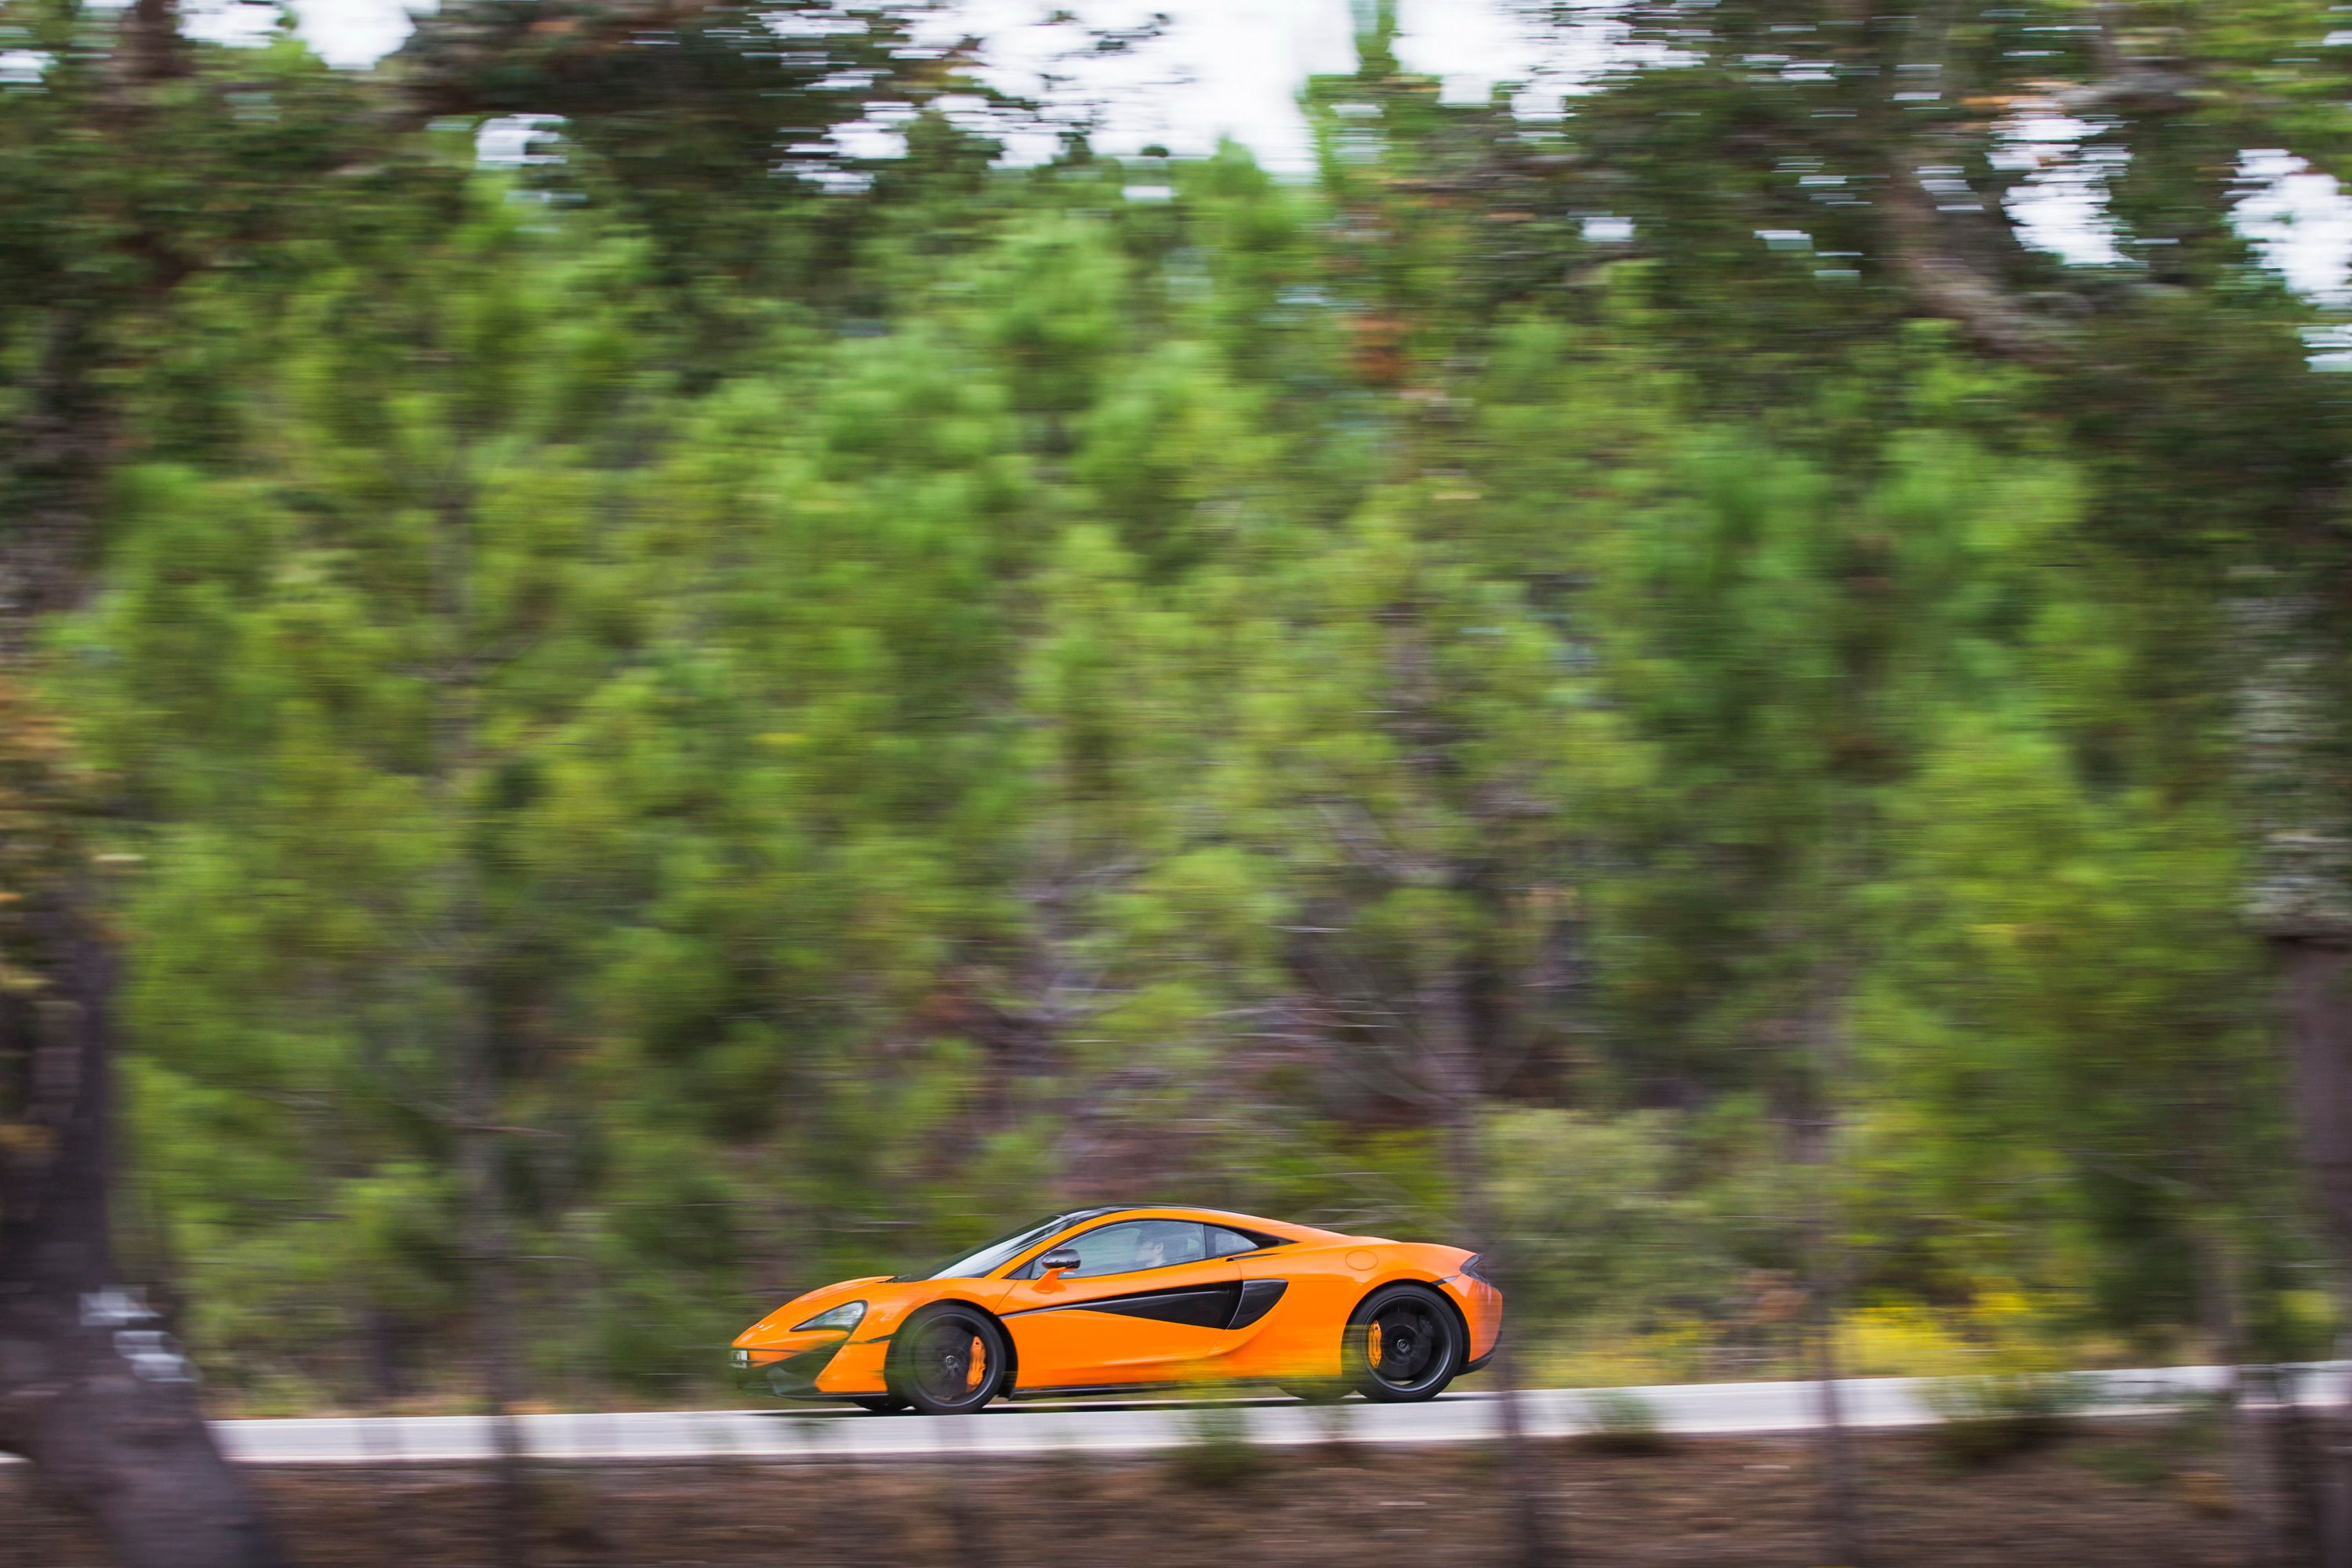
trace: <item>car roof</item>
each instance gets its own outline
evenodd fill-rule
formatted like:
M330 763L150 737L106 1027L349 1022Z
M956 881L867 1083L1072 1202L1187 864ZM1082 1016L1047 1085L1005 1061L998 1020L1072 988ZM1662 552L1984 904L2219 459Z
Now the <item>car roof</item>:
M1228 1224L1238 1228L1268 1232L1294 1239L1341 1234L1314 1226L1192 1205L1172 1204L1111 1205L1071 1215L1066 1223L1074 1224L1111 1215L1167 1216Z

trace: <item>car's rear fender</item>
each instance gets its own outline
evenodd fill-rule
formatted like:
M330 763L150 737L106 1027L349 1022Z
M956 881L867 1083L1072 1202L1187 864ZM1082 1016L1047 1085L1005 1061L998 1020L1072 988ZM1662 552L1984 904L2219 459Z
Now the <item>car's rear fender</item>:
M1463 1248L1432 1244L1402 1244L1392 1248L1391 1267L1383 1272L1375 1288L1399 1282L1415 1282L1428 1285L1441 1295L1454 1310L1464 1336L1465 1363L1482 1363L1491 1354L1500 1337L1503 1297L1495 1287L1464 1271L1475 1255Z
M1242 1279L1282 1279L1286 1292L1250 1341L1219 1361L1218 1370L1279 1382L1329 1380L1341 1374L1342 1328L1354 1307L1372 1290L1402 1279L1433 1285L1453 1260L1469 1256L1455 1249L1425 1247L1361 1237L1339 1237L1248 1255L1240 1260Z

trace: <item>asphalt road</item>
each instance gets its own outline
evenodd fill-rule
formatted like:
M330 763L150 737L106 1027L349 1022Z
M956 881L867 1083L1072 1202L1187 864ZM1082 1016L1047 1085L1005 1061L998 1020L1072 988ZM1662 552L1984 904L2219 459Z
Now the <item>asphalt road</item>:
M784 1406L772 1410L533 1415L516 1418L529 1453L554 1460L816 1459L959 1453L1016 1456L1065 1452L1139 1452L1182 1447L1215 1433L1268 1447L1336 1441L1417 1444L1471 1441L1492 1436L1496 1414L1490 1394L1467 1392L1413 1405L1373 1405L1357 1399L1317 1409L1286 1398L998 1404L983 1413L960 1417L880 1416L850 1407ZM219 1422L215 1428L232 1458L273 1465L375 1465L482 1461L493 1453L491 1425L480 1416L331 1417ZM1664 1431L1688 1435L1769 1434L1806 1429L1817 1419L1816 1386L1805 1382L1660 1385L1619 1392L1639 1397ZM2157 1411L2223 1385L2227 1369L2206 1366L2079 1373L2091 1407L2116 1415ZM1840 1384L1845 1419L1859 1427L1929 1426L1941 1418L1922 1379L1857 1379ZM1592 1391L1552 1388L1526 1394L1529 1427L1538 1435L1570 1436L1598 1425ZM2338 1363L2323 1381L2339 1384L2345 1365Z

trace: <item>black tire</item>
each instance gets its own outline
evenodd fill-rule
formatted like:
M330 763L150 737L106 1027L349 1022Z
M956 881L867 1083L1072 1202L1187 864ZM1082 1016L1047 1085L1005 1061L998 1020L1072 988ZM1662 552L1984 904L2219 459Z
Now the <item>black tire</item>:
M1437 1292L1419 1284L1401 1283L1374 1291L1351 1314L1343 1346L1343 1363L1354 1386L1370 1400L1386 1403L1418 1402L1436 1397L1460 1371L1466 1349L1459 1319Z
M979 1309L958 1303L938 1303L917 1311L893 1337L885 1376L892 1395L925 1415L965 1414L980 1410L992 1401L1003 1385L1010 1359L1004 1333L992 1317Z
M903 1412L910 1408L907 1401L893 1395L864 1396L852 1398L852 1403L868 1411L882 1415L891 1415Z

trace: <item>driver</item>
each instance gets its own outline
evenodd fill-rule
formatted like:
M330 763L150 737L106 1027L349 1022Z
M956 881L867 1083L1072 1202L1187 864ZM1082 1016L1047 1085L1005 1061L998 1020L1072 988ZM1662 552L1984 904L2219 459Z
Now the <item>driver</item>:
M1190 1239L1181 1229L1170 1227L1145 1232L1139 1240L1136 1249L1134 1268L1139 1271L1198 1260L1199 1247L1186 1245Z

